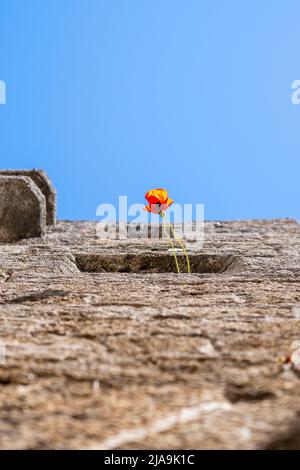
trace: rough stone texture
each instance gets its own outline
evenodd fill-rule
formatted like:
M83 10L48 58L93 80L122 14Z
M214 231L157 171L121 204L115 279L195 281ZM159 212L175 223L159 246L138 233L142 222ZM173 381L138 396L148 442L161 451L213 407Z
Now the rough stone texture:
M292 341L300 338L300 226L292 220L207 222L205 228L206 241L202 251L196 244L192 254L198 273L177 275L163 270L164 262L168 270L172 267L165 255L168 248L166 240L100 240L95 237L96 224L85 222L59 222L55 228L49 228L44 240L32 239L11 245L0 245L0 338L6 343L6 365L0 366L0 447L5 449L78 448L132 449L143 448L261 449L299 447L300 374L298 370L279 365L276 360L279 355L288 353ZM146 273L149 259L152 272Z
M31 178L18 176L0 176L0 242L13 242L24 238L35 237L39 237L44 234L46 222L46 212L45 199L43 195Z
M56 192L49 178L46 173L42 170L33 169L29 170L24 170L0 170L0 175L7 176L25 176L30 177L33 181L38 187L44 196L46 201L46 213L47 211L46 221L47 225L52 225L56 223Z

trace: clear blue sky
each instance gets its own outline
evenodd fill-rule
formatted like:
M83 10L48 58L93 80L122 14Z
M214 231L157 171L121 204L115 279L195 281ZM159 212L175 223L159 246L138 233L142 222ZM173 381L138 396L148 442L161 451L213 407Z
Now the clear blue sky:
M96 206L102 202L116 203L119 194L127 194L130 202L143 202L144 192L153 187L165 187L178 203L205 203L207 219L228 219L293 217L300 218L300 107L291 103L291 82L300 78L300 4L299 0L61 0L0 0L0 80L5 80L7 88L7 104L0 107L0 168L45 168L58 190L58 214L63 219L95 219Z

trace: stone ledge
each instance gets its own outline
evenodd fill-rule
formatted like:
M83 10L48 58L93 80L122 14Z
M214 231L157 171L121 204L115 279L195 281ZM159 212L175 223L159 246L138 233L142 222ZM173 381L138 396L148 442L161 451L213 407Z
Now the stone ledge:
M33 169L29 170L20 169L18 170L0 170L0 176L23 176L31 178L36 185L44 196L46 201L46 221L47 225L52 225L56 223L56 192L49 178L46 173L42 170Z
M45 232L46 222L46 208L45 197L37 186L30 177L22 176L0 176L0 242L8 243L17 241L24 238L39 237L43 236Z

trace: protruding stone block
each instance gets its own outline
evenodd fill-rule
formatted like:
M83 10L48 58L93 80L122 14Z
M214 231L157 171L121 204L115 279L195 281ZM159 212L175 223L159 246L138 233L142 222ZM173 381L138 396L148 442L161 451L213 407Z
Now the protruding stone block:
M46 203L44 195L30 177L20 176L0 176L0 242L13 242L23 238L40 237L44 234L46 225Z
M31 169L33 170L0 170L0 175L7 176L23 176L30 177L33 181L38 187L44 196L46 201L46 210L47 214L46 217L46 221L47 225L52 225L56 223L56 192L50 180L45 172L42 170Z

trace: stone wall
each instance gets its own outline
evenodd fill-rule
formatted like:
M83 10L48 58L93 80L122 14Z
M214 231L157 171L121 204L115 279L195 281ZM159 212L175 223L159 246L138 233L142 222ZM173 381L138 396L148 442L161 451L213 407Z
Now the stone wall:
M276 357L289 354L292 342L300 338L300 227L294 220L210 222L205 223L205 243L203 249L195 247L192 254L192 274L174 274L167 241L160 239L102 240L96 237L96 224L89 222L58 222L56 226L47 225L45 237L0 244L0 339L6 350L6 360L0 367L0 447L5 449L84 448L108 449L191 448L216 449L299 448L300 435L297 420L300 408L299 377L297 366L279 364Z

